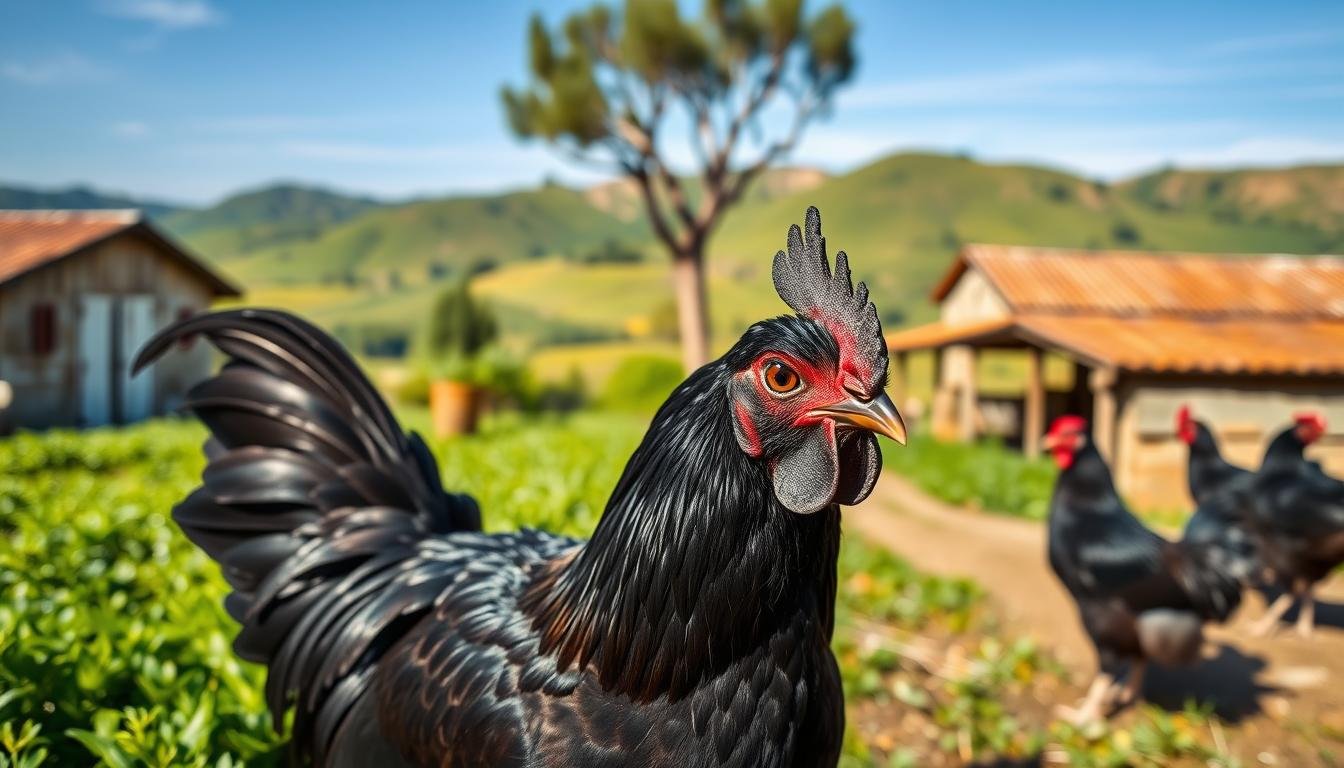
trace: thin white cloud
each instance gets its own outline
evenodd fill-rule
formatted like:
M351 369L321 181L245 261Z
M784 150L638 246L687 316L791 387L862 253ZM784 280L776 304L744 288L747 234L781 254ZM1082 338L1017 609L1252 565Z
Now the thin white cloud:
M268 115L262 114L195 118L189 121L189 127L194 130L205 132L252 134L269 134L308 130L329 127L334 121L325 117L276 114Z
M1314 138L1287 136L1266 136L1245 138L1226 144L1205 149L1176 153L1179 165L1206 167L1254 166L1274 166L1323 162L1340 163L1344 158L1344 140L1326 140Z
M151 130L148 124L142 121L132 120L114 122L110 127L113 134L122 138L133 139L141 138L149 135Z
M78 53L70 52L63 52L44 58L27 61L12 61L0 62L0 77L21 84L35 86L69 82L86 82L100 79L107 75L106 70Z
M223 13L205 0L109 0L103 4L103 9L108 15L150 22L163 29L186 29L210 26L221 23L224 19Z
M1064 91L1127 86L1168 86L1208 80L1212 73L1197 68L1160 66L1138 61L1117 59L1063 62L1010 70L981 71L945 77L918 79L882 85L862 86L841 94L839 99L840 107L912 107L1033 103L1059 100Z
M1327 29L1306 30L1229 39L1218 41L1205 46L1200 50L1205 54L1214 56L1225 55L1231 56L1244 54L1312 48L1344 41L1344 28L1325 28Z
M367 142L308 141L294 141L281 144L282 153L297 157L355 163L412 163L467 160L478 161L486 156L507 151L507 147L491 145L485 147L466 144L438 144L416 145L387 144Z

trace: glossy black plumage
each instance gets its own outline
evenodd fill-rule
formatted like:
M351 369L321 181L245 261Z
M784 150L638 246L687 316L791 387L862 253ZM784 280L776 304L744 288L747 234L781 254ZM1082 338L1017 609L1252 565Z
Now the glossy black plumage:
M792 227L789 254L776 259L776 284L800 313L756 323L725 356L693 373L657 412L588 543L533 530L487 536L474 500L443 491L433 457L417 436L407 436L348 354L318 328L282 311L238 310L191 318L160 333L142 352L135 366L142 369L186 336L203 336L229 358L221 373L193 389L184 405L212 431L202 485L173 511L184 532L219 562L233 590L225 605L242 626L235 644L239 656L268 665L267 698L277 724L293 706L293 749L299 759L330 766L528 766L829 766L838 760L844 717L838 669L831 653L841 503L855 503L871 492L882 462L871 428L900 439L905 427L883 391L887 362L874 310L862 285L853 291L843 258L830 273L815 209L810 209L806 238ZM784 359L796 367L797 389L767 391L764 370Z
M1321 467L1303 456L1305 446L1297 426L1284 430L1273 439L1252 484L1254 534L1264 563L1284 587L1300 584L1304 587L1322 579L1344 561L1344 483L1325 474Z
M1120 662L1153 660L1169 663L1187 661L1190 650L1198 647L1200 625L1207 620L1223 621L1239 603L1240 587L1236 580L1211 567L1207 547L1167 541L1144 526L1125 507L1114 488L1108 466L1090 443L1077 451L1071 464L1061 471L1052 498L1049 517L1049 558L1052 568L1076 602L1084 625L1096 648L1102 669L1113 674Z
M1247 581L1257 577L1260 568L1250 521L1254 473L1230 463L1222 455L1216 440L1205 424L1193 420L1188 424L1194 438L1190 441L1187 474L1190 493L1197 507L1184 528L1182 540L1206 548L1214 567L1242 581Z

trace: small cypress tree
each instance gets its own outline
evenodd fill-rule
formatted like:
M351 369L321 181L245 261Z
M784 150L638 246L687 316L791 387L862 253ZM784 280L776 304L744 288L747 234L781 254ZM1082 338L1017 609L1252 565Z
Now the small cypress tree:
M472 297L468 280L462 280L445 289L437 299L431 317L428 342L430 354L438 360L451 359L465 362L474 358L498 336L498 328L495 318L489 306Z

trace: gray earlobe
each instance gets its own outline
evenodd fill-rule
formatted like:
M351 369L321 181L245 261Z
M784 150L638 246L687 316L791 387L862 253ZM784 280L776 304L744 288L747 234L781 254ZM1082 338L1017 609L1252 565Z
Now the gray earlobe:
M773 472L773 481L776 498L789 510L798 514L814 514L831 503L836 493L839 471L837 448L833 423L826 421L808 431L803 442L778 460Z

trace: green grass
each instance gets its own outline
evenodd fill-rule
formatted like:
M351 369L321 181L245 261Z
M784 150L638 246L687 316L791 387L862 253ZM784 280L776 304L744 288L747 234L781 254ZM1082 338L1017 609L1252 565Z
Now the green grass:
M236 660L229 647L235 628L220 604L227 590L216 566L184 538L168 518L170 507L196 485L203 463L199 448L205 432L193 423L170 421L124 429L20 435L0 441L0 696L0 766L130 765L187 766L279 765L283 750L261 700L262 668ZM592 529L628 455L644 432L646 417L587 412L568 419L510 416L492 419L480 436L434 443L447 487L472 493L481 501L487 528L496 531L531 525L582 536ZM871 659L843 653L856 615L910 630L931 626L967 627L979 603L979 591L969 583L922 575L896 557L847 540L841 564L839 647L847 680L861 680ZM411 409L402 414L410 427L424 426L425 413Z
M905 448L884 443L884 469L901 474L930 495L952 504L1041 521L1046 516L1056 474L1054 466L1045 458L1028 458L991 440L968 444L938 441L923 433L915 433Z

